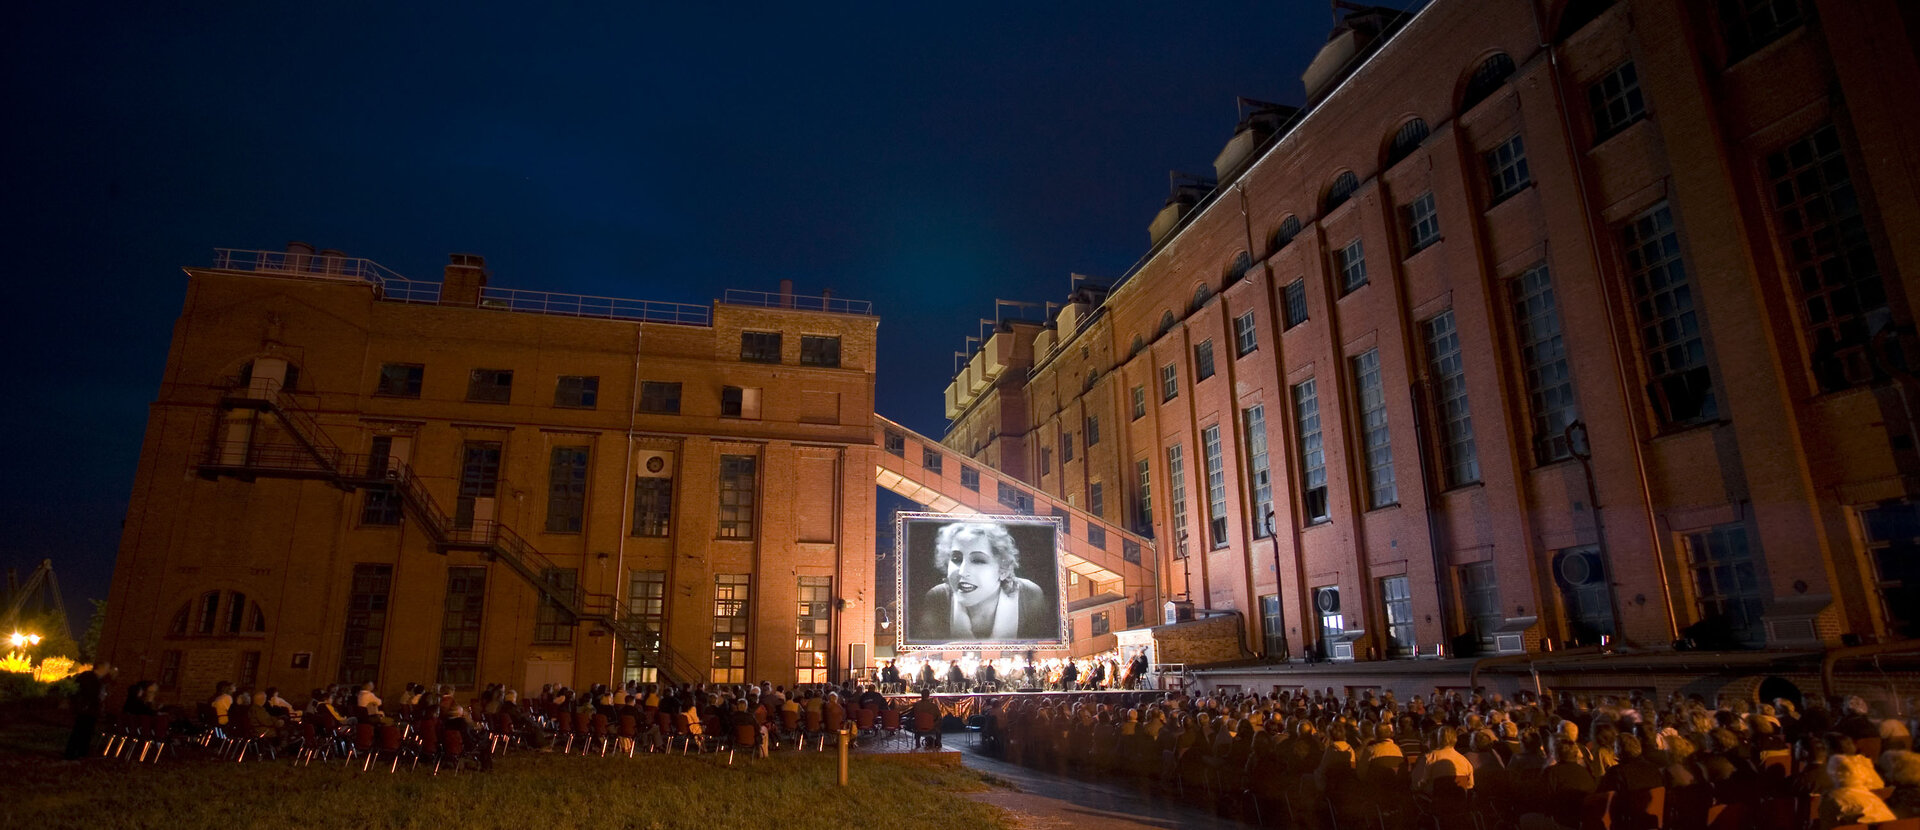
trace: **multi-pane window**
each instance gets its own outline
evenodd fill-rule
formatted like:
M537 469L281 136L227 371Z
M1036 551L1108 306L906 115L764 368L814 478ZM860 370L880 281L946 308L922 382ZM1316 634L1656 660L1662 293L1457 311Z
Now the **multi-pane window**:
M1881 502L1875 506L1857 511L1866 549L1879 595L1882 615L1891 634L1908 638L1920 636L1920 503L1908 498Z
M1174 558L1185 558L1188 554L1187 543L1187 517L1186 510L1183 451L1181 445L1175 444L1167 448L1167 467L1169 478L1169 503L1171 524L1170 528L1174 537Z
M1066 508L1060 507L1051 507L1050 514L1054 517L1059 520L1060 524L1061 533L1065 535L1072 535L1072 526L1070 513Z
M470 373L466 400L470 402L506 404L510 402L513 374L513 369L472 369Z
M1464 93L1461 109L1462 113L1469 110L1492 95L1516 70L1516 65L1510 56L1502 53L1491 56L1478 67L1470 78Z
M887 453L903 458L905 457L905 434L892 430L885 430L883 435L884 449Z
M480 507L497 497L502 449L501 441L468 441L463 443L459 484L455 509L455 527L461 529L472 529L480 518Z
M166 649L162 653L157 682L161 688L170 690L178 688L181 665L183 661L184 651L179 649Z
M1233 324L1237 355L1243 356L1257 350L1257 333L1255 329L1254 311L1250 310L1234 318Z
M1040 455L1040 474L1045 475L1050 474L1052 466L1052 449L1044 446L1039 449Z
M391 484L374 484L366 486L361 521L363 525L397 525L402 521L403 503L398 489ZM391 466L390 462L392 437L383 435L371 438L368 462L368 474L370 478L385 479Z
M1482 647L1492 646L1495 641L1495 634L1505 620L1499 602L1496 575L1493 562L1483 561L1460 566L1458 570L1462 599L1466 617L1471 630Z
M592 409L597 407L598 376L563 376L558 377L554 401L554 407Z
M979 470L970 466L962 465L960 471L960 478L962 486L973 491L978 492L980 488Z
M680 414L682 384L678 382L667 382L643 381L639 403L639 410L644 413L661 414Z
M1212 548L1223 548L1229 544L1225 478L1219 425L1204 427L1202 434L1206 480L1209 508L1209 528Z
M1063 464L1074 460L1075 454L1075 445L1073 435L1070 431L1062 430L1059 434L1059 445Z
M1347 201L1354 192L1358 189L1359 183L1355 174L1350 171L1344 171L1337 175L1327 192L1323 205L1323 213L1330 212Z
M711 667L709 681L715 683L745 683L748 638L751 574L729 574L721 573L714 576L714 590Z
M1285 217L1274 233L1271 242L1272 250L1277 251L1287 246L1299 235L1302 229L1302 224L1296 216L1290 215Z
M1104 517L1104 490L1102 482L1095 481L1088 484L1088 502L1087 511L1097 517Z
M1150 533L1152 526L1152 508L1150 472L1150 461L1146 458L1136 459L1136 475L1137 485L1135 505L1135 528L1137 532Z
M831 631L832 581L829 576L799 576L798 581L798 605L795 652L796 683L823 683L829 680L828 656L832 641Z
M241 652L241 664L236 676L237 688L242 689L252 688L257 684L261 659L261 652L257 650L249 650Z
M1123 537L1121 543L1123 561L1133 564L1141 564L1143 551L1140 543Z
M766 363L779 364L782 358L782 334L778 332L762 332L746 331L741 333L741 349L740 360L744 362Z
M1813 372L1822 391L1833 391L1872 381L1879 371L1868 355L1872 332L1868 321L1885 315L1889 304L1858 195L1853 186L1839 136L1832 124L1823 124L1808 135L1767 156L1764 169L1772 188L1772 202L1780 249L1800 303Z
M1342 294L1349 293L1367 284L1368 278L1362 241L1356 238L1345 246L1335 251L1335 266L1341 277Z
M412 398L420 398L425 368L422 364L407 364L389 363L382 365L378 379L375 394L379 395Z
M669 535L671 522L673 494L673 479L669 477L643 477L635 478L632 531L631 535L638 537L664 537Z
M1267 435L1262 404L1244 409L1242 418L1247 450L1247 459L1251 490L1253 534L1257 539L1272 535L1273 529L1270 518L1273 513L1272 487Z
M542 577L547 589L542 591L537 608L534 642L542 644L558 644L571 643L577 621L559 598L565 597L569 603L577 600L578 593L577 568L547 568Z
M1098 444L1100 440L1100 425L1098 416L1089 416L1084 419L1084 435L1085 445L1089 448Z
M1300 484L1303 515L1308 524L1326 521L1329 517L1327 478L1315 380L1310 378L1291 387L1301 468Z
M1280 597L1276 594L1260 596L1261 626L1265 657L1270 660L1284 659L1288 655L1285 631L1285 624Z
M1285 328L1290 329L1307 321L1308 312L1305 294L1305 279L1296 279L1283 287L1282 302Z
M442 637L436 677L438 683L470 688L475 685L486 587L486 569L482 567L449 567L447 589L443 606Z
M1802 24L1805 18L1805 11L1802 0L1720 0L1720 15L1729 63L1736 61L1773 42Z
M1563 339L1550 274L1543 262L1511 280L1509 287L1533 436L1532 441L1537 463L1543 464L1568 458L1572 454L1564 431L1578 416L1566 346Z
M1489 179L1489 185L1492 201L1497 204L1532 183L1522 136L1517 133L1512 137L1483 156Z
M625 666L622 679L643 683L653 683L659 681L658 670L661 632L664 620L666 573L661 570L637 570L630 573L628 604L630 618L640 623L642 637L639 643L627 643Z
M1004 482L998 482L997 487L997 500L1000 504L1009 508L1019 515L1032 515L1034 511L1034 503L1033 496L1027 492Z
M1195 382L1203 381L1213 376L1215 372L1212 343L1210 339L1201 342L1194 346Z
M1762 623L1763 593L1745 524L1732 523L1685 535L1686 551L1693 584L1695 604L1699 620L1717 620L1726 624L1740 641L1753 645L1764 643L1764 627Z
M1131 388L1132 420L1138 420L1146 415L1146 395L1144 386L1136 386Z
M804 366L811 366L835 368L841 366L841 338L837 336L823 336L803 335L801 339L800 363Z
M385 634L387 613L392 584L393 565L360 563L355 565L351 585L337 682L356 685L371 681L378 681Z
M1618 231L1625 255L1641 349L1649 377L1648 391L1662 424L1672 425L1695 423L1713 418L1718 414L1699 321L1670 210L1665 202L1625 223Z
M1168 363L1162 367L1161 372L1162 402L1172 401L1178 394L1177 366L1173 363Z
M1480 477L1471 419L1463 361L1453 311L1449 309L1422 323L1430 383L1431 405L1435 415L1436 438L1440 446L1442 484L1449 488L1478 481Z
M921 467L928 473L938 475L942 473L943 465L943 455L935 450L923 447Z
M720 465L718 534L721 538L750 539L754 537L757 475L757 458L749 455L722 455Z
M1086 538L1089 545L1094 548L1102 550L1106 550L1106 529L1101 526L1089 523L1086 530Z
M1411 202L1401 208L1401 219L1407 235L1408 253L1417 252L1439 240L1440 235L1433 193L1429 190L1417 197Z
M1417 150L1430 134L1430 128L1423 119L1415 118L1404 123L1396 132L1390 143L1387 164L1391 167Z
M1382 507L1398 502L1383 384L1380 371L1377 349L1371 349L1349 360L1358 397L1363 454L1367 468L1367 485L1370 508Z
M1416 646L1410 584L1409 578L1403 575L1383 578L1379 582L1382 601L1386 616L1388 637L1387 651L1389 657L1407 657L1416 654Z
M577 533L582 531L586 496L589 449L583 446L563 446L552 448L550 456L549 487L545 531L557 533Z
M1143 602L1134 602L1128 604L1126 608L1126 625L1129 629L1145 625L1145 608ZM1138 562L1137 558L1131 561Z
M1638 81L1634 64L1629 60L1593 82L1588 89L1588 98L1594 125L1596 143L1605 140L1643 117L1645 113L1645 103Z
M1090 616L1090 635L1095 636L1111 633L1109 611L1099 611Z

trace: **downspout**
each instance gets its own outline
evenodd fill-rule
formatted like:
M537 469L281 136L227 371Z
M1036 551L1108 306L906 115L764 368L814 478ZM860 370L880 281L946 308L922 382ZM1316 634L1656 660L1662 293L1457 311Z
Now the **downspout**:
M633 489L635 484L633 475L634 443L636 431L637 402L640 380L640 358L644 324L636 323L632 378L629 397L628 422L624 447L622 521L617 546L615 582L611 592L616 607L608 611L617 618L617 607L621 599L621 586L627 583L624 563L627 541L631 532ZM619 637L615 636L610 647L609 663L610 667L609 678L613 680L613 669L619 665L620 651ZM662 646L664 651L665 643L663 635Z
M1920 652L1920 639L1909 638L1895 641L1828 650L1822 658L1821 673L1822 693L1829 698L1835 696L1835 673L1838 662L1845 659L1901 652ZM1894 694L1893 698L1896 708L1900 703L1900 697Z
M1669 634L1669 642L1680 638L1667 565L1653 506L1647 467L1639 435L1639 419L1634 412L1634 399L1623 362L1615 359L1615 376L1630 428L1632 454L1642 498L1649 544L1653 554L1662 594L1661 599ZM1547 36L1540 3L1531 3L1540 47L1548 57L1550 80L1561 125L1561 135L1575 174L1573 178L1581 205L1589 248L1594 257L1591 261L1596 277L1602 272L1598 259L1599 241L1593 226L1586 174L1579 160L1581 154L1573 144L1574 130L1565 94L1557 52ZM1601 302L1607 318L1609 339L1615 343L1615 354L1619 355L1616 311L1611 300ZM1609 594L1613 594L1611 581L1616 571L1608 561ZM1598 508L1594 507L1595 525L1599 526ZM1625 623L1616 615L1616 627ZM1618 607L1617 596L1613 604Z
M1425 382L1414 384L1412 391L1416 404L1413 408L1416 437L1416 453L1422 479L1423 504L1437 591L1437 603L1441 614L1443 646L1446 646L1446 633L1455 620L1453 594L1449 587L1448 573L1433 491L1437 481L1430 466L1430 441L1426 440L1428 427L1424 416L1428 411L1432 396ZM1417 637L1414 654L1418 655Z

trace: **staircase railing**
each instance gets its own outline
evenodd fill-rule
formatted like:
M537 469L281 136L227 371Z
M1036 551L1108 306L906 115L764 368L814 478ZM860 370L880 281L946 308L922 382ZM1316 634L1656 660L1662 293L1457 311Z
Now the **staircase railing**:
M662 633L643 617L633 613L612 594L583 592L553 584L547 577L559 567L522 536L498 521L477 521L460 528L407 463L391 456L344 453L328 436L317 420L271 380L261 379L245 385L235 381L221 399L222 408L272 412L296 443L249 443L240 465L229 460L218 433L212 438L204 467L217 473L239 467L258 475L327 479L347 488L392 488L439 548L477 547L504 564L535 589L580 622L602 625L630 646L648 654L665 679L695 682L704 679L704 669L669 648Z

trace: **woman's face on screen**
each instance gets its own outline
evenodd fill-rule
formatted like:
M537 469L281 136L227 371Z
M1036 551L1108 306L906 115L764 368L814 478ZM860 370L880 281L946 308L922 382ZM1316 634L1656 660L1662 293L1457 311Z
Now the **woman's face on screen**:
M1000 583L1000 567L987 539L980 534L960 534L953 540L952 547L944 553L947 585L963 605L976 606L995 599Z

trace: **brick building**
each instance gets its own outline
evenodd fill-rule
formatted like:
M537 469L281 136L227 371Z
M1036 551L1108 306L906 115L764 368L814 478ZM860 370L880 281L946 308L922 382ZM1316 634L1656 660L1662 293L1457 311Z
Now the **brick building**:
M294 245L287 253L223 251L213 268L194 268L149 423L113 581L102 648L105 658L161 683L170 698L202 698L218 679L301 690L333 682L508 684L522 688L626 679L822 681L868 663L873 621L875 316L864 302L733 291L709 307L650 303L491 288L480 258L455 255L442 283L407 281L370 262Z
M1150 252L1107 292L1077 292L1043 331L1003 324L993 337L1023 344L1021 370L983 379L971 365L948 391L948 447L989 459L1046 492L1160 540L1159 582L1205 615L1238 614L1246 658L1355 660L1532 653L1607 640L1628 652L1659 653L1684 637L1701 649L1819 649L1912 636L1920 619L1920 459L1915 447L1919 354L1910 302L1920 271L1920 9L1890 0L1766 2L1434 0L1415 14L1353 7L1305 74L1304 108L1253 103L1215 164L1215 177L1181 180L1150 227ZM1265 684L1271 677L1247 667L1215 673L1220 682Z

